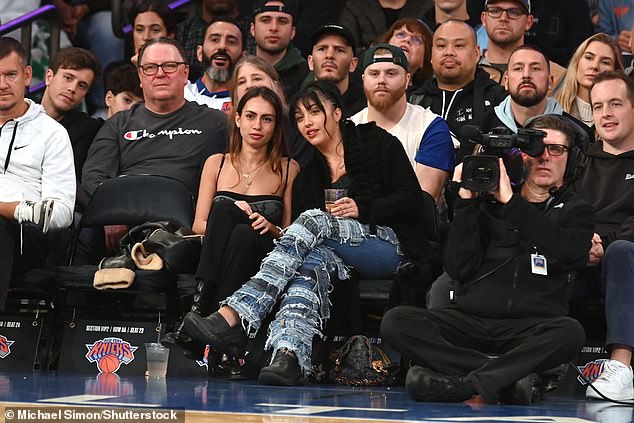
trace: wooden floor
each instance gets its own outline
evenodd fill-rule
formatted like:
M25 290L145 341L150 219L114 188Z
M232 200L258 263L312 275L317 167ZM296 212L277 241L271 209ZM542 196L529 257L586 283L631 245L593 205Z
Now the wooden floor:
M185 413L184 423L211 422L235 423L268 422L272 423L385 422L491 422L578 423L591 422L624 423L633 421L632 407L613 406L602 402L591 402L579 397L553 395L535 406L516 406L488 405L475 400L454 404L432 403L417 403L409 399L403 387L356 388L328 385L315 385L289 388L264 386L254 382L232 382L202 378L170 378L159 380L147 380L141 376L125 377L99 377L83 375L0 373L0 402L1 414L7 422L27 422L39 420L9 419L8 412L36 407L55 411L61 407L84 411L86 407L102 410L132 410L146 412L150 410L176 410Z

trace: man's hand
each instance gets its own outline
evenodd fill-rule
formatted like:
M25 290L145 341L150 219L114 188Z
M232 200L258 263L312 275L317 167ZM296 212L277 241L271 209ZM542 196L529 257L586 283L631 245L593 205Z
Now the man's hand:
M129 230L128 226L124 225L109 225L104 227L105 236L106 252L109 256L114 254L118 252L120 245L119 243L121 239Z
M604 255L604 251L601 238L597 233L594 233L592 240L592 244L591 248L589 252L589 256L587 266L598 266Z
M511 183L508 175L502 158L499 158L500 178L499 176L498 190L490 192L500 203L505 204L510 200L513 194Z
M478 194L474 192L461 187L458 192L459 197L463 199L474 199ZM452 181L457 182L461 182L462 176L463 164L461 163L455 167L453 175Z

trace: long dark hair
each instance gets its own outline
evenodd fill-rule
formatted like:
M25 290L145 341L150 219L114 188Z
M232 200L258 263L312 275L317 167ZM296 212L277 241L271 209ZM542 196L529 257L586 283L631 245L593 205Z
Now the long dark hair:
M129 15L130 23L134 26L135 19L140 13L152 12L156 13L161 19L166 29L168 35L174 36L176 34L177 26L177 19L175 14L164 2L155 0L143 0L143 1L136 3L130 11Z
M267 145L267 162L273 172L278 174L282 180L282 170L281 161L283 157L288 156L288 151L284 128L284 109L279 97L274 91L267 87L256 87L247 91L240 100L235 111L236 115L241 116L246 103L253 98L262 98L274 107L275 113L275 128L271 139ZM235 163L242 148L242 136L239 129L234 121L230 138L229 152L231 161Z
M326 125L328 117L324 106L323 101L330 103L334 109L339 108L343 113L343 100L339 92L333 83L328 81L321 80L309 83L306 87L295 95L291 101L289 109L289 117L295 128L298 129L297 122L295 116L299 109L300 103L307 111L313 103L319 108L324 115L324 126ZM342 131L344 119L342 119L339 126ZM327 134L332 138L332 134Z

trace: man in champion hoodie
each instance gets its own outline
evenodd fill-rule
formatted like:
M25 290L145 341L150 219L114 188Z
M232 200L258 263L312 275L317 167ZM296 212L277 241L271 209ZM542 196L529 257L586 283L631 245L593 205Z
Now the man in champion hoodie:
M479 126L489 112L507 96L505 89L490 78L487 72L477 67L480 53L477 43L475 31L463 21L451 19L440 25L434 33L431 57L432 65L435 77L427 80L421 87L410 92L408 102L426 107L446 120L451 132L455 147L458 149L462 126L466 124Z
M594 121L600 140L590 146L586 153L588 158L585 170L575 187L579 195L595 208L596 223L592 245L588 255L588 266L575 283L575 298L590 296L597 297L604 294L607 329L606 345L611 353L610 359L604 363L602 373L593 385L605 395L615 400L630 401L634 398L633 375L631 364L634 341L634 234L634 204L632 200L634 192L634 84L630 78L621 74L611 72L598 75L591 90L591 101ZM593 389L588 387L586 397L601 399Z
M41 106L24 97L24 93L31 80L32 70L27 64L26 52L15 39L0 36L0 164L2 168L0 174L0 311L4 310L9 284L12 277L45 263L48 248L44 233L51 229L68 227L71 223L75 200L76 186L72 147L66 130L53 119L49 117Z

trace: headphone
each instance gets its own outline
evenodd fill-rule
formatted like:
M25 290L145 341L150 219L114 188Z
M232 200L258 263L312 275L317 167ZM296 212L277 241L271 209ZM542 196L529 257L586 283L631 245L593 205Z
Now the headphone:
M590 134L583 128L584 124L568 114L545 114L538 117L546 116L557 119L566 124L573 133L573 138L571 141L571 146L568 151L568 155L564 175L564 181L565 185L571 185L576 179L580 177L586 165L587 160L584 153L590 145ZM528 120L527 124L539 116L537 116Z
M570 185L580 177L584 170L587 162L586 157L584 153L590 145L590 138L588 132L582 128L583 123L568 115L560 115L559 118L569 125L574 134L574 138L572 141L572 145L569 151L564 176L564 182L568 185Z

